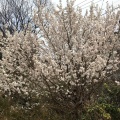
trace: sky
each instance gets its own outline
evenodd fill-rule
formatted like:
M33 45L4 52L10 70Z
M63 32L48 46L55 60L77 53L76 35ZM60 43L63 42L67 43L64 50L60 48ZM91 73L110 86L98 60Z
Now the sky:
M94 3L99 5L101 8L102 6L103 12L104 13L107 1L111 6L112 4L116 7L118 7L118 3L120 6L120 0L76 0L74 7L75 5L75 7L80 6L82 9L82 11L86 11L84 10L88 9L92 2L94 2ZM55 5L59 4L59 0L51 0L54 5ZM62 0L62 3L65 8L66 5L66 0Z

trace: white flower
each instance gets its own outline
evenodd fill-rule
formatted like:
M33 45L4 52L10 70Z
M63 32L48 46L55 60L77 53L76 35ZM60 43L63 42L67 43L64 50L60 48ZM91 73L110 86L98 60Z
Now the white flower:
M119 87L120 83L119 81L115 81L115 82Z
M96 79L93 80L95 84L96 83L99 81Z
M84 70L84 67L80 67L79 73L80 72L84 72L85 68Z

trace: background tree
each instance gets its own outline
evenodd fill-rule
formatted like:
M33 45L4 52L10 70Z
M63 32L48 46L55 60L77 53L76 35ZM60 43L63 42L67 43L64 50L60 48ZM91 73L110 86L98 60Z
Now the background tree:
M4 29L4 28L1 27L5 27L3 26L7 24L7 29L9 30L10 34L13 34L15 30L17 31L24 30L26 29L28 25L31 22L32 18L31 20L32 14L32 5L30 5L29 1L23 0L1 0L0 3L1 4L0 19L1 29L5 30Z
M23 0L0 0L0 7L1 5L0 14L0 30L2 31L3 35L3 37L7 37L6 34L5 30L7 29L10 33L10 34L14 34L15 31L24 31L22 30L26 31L28 27L29 24L31 24L31 26L34 26L33 19L32 21L33 12L33 8L35 7L33 3L31 2L33 1L27 0L29 1ZM41 0L38 2L41 4L47 5L49 1L43 0L45 1Z

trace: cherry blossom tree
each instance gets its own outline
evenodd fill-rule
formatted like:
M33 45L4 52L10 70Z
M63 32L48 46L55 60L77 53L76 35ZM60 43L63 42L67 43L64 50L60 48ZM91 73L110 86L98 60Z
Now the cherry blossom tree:
M67 7L63 8L61 2L57 9L53 8L51 12L49 12L42 6L38 2L38 11L35 12L34 21L38 26L39 24L40 32L38 36L28 31L25 36L22 32L18 33L16 32L13 37L10 34L8 38L3 38L10 42L8 43L2 51L3 53L3 58L0 64L3 69L1 73L2 78L1 83L1 88L3 91L7 91L10 95L16 92L22 94L40 96L38 97L46 103L50 108L63 116L67 114L72 119L82 119L88 108L93 102L95 102L101 93L101 89L104 83L110 80L115 71L118 70L119 58L117 51L120 43L119 39L119 34L114 34L114 27L119 17L119 14L114 13L111 8L107 7L107 14L103 16L100 9L94 5L91 4L90 11L83 15L80 8L74 9L74 1L67 1Z
M2 40L2 42L4 46L2 49L1 48L3 56L2 61L0 61L1 68L1 70L0 89L4 96L9 96L13 98L14 100L14 98L19 101L24 98L23 104L27 104L25 103L24 102L30 102L28 101L30 98L31 94L37 95L37 89L35 92L35 86L34 81L37 85L38 80L37 77L35 70L36 69L35 64L36 63L35 60L39 50L38 45L36 38L38 36L33 36L35 35L31 34L31 31L27 31L29 32L24 37L24 32L20 32L20 33L17 32L16 31L14 36L8 34L9 37L6 39ZM5 42L6 40L6 44L4 43L3 42L3 41Z
M43 43L44 49L42 57L42 64L39 69L41 68L41 81L43 81L44 90L43 92L44 96L46 93L45 99L47 99L49 104L50 102L53 106L53 109L57 112L62 114L67 112L77 119L82 118L85 111L87 105L89 105L98 98L98 94L100 94L100 90L103 84L110 79L114 72L118 69L118 65L119 61L117 52L119 41L119 35L114 35L114 27L117 20L118 22L119 15L115 13L112 9L107 6L107 14L103 16L101 12L101 9L91 4L90 11L83 16L80 8L74 9L74 1L67 1L67 7L63 8L61 2L57 10L55 8L52 13L49 13L40 7L39 7L35 17L36 21L40 28L41 32L41 36L43 36Z

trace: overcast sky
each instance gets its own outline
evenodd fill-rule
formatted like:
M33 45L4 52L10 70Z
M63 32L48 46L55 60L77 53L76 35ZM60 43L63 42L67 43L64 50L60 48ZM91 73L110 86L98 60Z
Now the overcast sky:
M92 1L96 4L98 4L101 8L101 5L103 9L103 13L105 11L105 7L107 2L111 5L113 4L116 8L118 5L119 3L120 5L120 0L76 0L75 5L76 6L80 6L83 10L84 11L89 8L89 7L92 2ZM54 5L59 4L59 0L51 0L53 4L56 4ZM66 4L66 0L62 0L63 6L67 5Z
M109 3L111 4L114 3L115 5L120 4L120 0L76 0L76 2L75 2L76 5L80 3L81 3L79 6L84 6L84 5L86 6L89 5L93 1L93 2L97 2L98 4L101 4L103 2L105 5L107 1ZM54 4L58 4L59 3L59 0L51 0ZM63 5L65 6L66 5L66 0L62 0ZM87 4L87 3L89 3ZM85 4L86 4L86 5Z

